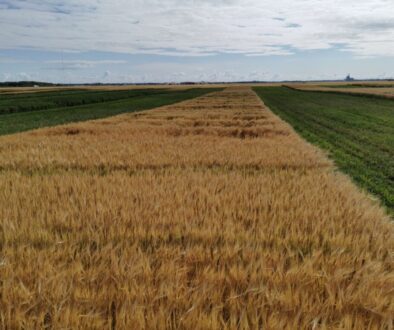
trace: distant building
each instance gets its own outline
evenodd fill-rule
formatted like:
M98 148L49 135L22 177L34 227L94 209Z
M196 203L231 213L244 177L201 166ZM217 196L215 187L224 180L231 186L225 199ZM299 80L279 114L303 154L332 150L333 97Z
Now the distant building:
M350 81L354 81L355 79L350 76L350 75L349 73L345 79L345 81L349 82Z
M39 88L41 86L37 85L32 86L35 88Z

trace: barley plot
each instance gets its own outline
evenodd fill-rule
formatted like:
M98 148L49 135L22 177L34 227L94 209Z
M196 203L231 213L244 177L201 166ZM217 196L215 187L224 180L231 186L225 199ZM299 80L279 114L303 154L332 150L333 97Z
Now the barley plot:
M0 138L0 216L1 220L0 303L0 328L38 328L44 326L63 328L175 329L322 328L388 329L392 326L394 310L393 241L393 226L378 204L362 193L344 176L335 172L332 165L320 151L305 142L265 107L251 89L237 87L206 95L196 99L140 113L122 115L112 118L39 130Z

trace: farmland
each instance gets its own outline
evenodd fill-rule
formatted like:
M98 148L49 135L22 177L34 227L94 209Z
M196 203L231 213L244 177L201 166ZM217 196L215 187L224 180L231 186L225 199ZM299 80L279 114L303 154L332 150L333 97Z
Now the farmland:
M70 90L53 91L49 92L9 94L0 95L0 135L9 134L37 128L106 117L116 115L121 113L137 111L156 107L177 102L202 95L213 90L208 88L182 89L173 88L175 89L145 89L110 91L106 90L102 91Z
M35 93L58 92L71 91L75 90L86 91L126 91L144 89L165 89L169 88L182 89L187 89L187 86L176 86L168 84L151 84L147 85L90 85L61 86L47 87L8 87L0 87L0 94L14 94ZM206 85L205 87L210 87Z
M0 280L0 328L145 329L333 329L391 329L394 314L393 239L393 224L380 205L337 170L323 152L300 138L289 125L274 115L249 87L236 87L212 92L193 99L147 111L123 114L109 118L65 125L0 137ZM308 100L308 93L268 87L256 90L271 107L298 130L297 122L284 109L289 97L295 112L304 107L306 124L312 115L307 111L319 99ZM376 117L384 132L391 120L384 106L376 109ZM375 133L377 143L381 140L391 143L390 137ZM339 124L349 118L338 111ZM304 97L302 107L296 103L298 95ZM330 111L322 111L322 118L330 118ZM115 114L112 102L106 111ZM161 94L156 103L166 98L168 94ZM278 100L281 93L285 96L282 104ZM358 118L357 125L361 127L365 122ZM383 163L389 158L378 158Z
M352 84L342 84L334 85L336 84L327 85L305 84L292 84L287 86L289 87L298 90L308 91L338 93L354 95L361 96L366 96L383 98L394 99L394 86L391 84L371 84L361 83L357 84L356 83Z
M307 140L327 150L341 170L350 175L360 186L365 188L381 199L390 212L394 212L394 101L360 96L346 95L327 93L295 91L287 88L262 88L257 90L264 101L275 113L288 122Z

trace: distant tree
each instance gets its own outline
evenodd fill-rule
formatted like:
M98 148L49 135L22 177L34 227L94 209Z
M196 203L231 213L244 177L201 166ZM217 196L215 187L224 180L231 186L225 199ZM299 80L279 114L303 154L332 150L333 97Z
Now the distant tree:
M58 86L60 85L56 84L48 83L44 82L28 81L19 81L15 82L0 82L0 87L33 87L37 86L41 87Z
M349 73L345 79L345 81L354 81L355 79L350 76L350 75Z

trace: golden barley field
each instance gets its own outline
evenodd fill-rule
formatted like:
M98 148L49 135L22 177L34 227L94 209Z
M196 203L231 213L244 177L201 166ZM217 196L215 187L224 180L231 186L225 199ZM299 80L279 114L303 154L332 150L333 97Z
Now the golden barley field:
M339 173L323 153L303 140L285 123L269 111L249 87L234 87L177 104L148 111L88 122L32 131L0 138L0 328L5 329L387 329L393 329L394 297L393 223L380 207L379 203L361 191L346 177Z
M389 98L394 98L394 87L387 87L382 83L376 85L380 87L355 87L349 88L345 86L345 83L343 88L339 87L329 87L314 85L313 84L289 85L291 87L299 90L310 91L323 91L340 92L344 93L365 94L369 94L381 96Z

